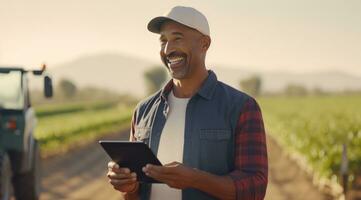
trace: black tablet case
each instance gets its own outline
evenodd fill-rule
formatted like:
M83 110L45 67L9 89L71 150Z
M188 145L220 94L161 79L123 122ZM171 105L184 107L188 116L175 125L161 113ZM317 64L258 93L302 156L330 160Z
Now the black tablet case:
M117 163L121 167L129 168L133 172L137 173L137 180L142 183L160 183L160 182L150 177L146 176L142 169L146 164L162 165L157 158L146 144L142 142L116 141L106 141L102 140L104 141L99 141L100 144L113 161Z

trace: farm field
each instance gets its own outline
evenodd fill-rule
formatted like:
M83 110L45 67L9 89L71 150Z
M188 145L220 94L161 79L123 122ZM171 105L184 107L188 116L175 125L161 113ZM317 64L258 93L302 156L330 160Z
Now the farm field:
M117 102L111 101L113 102L103 102L81 103L68 104L62 105L44 106L35 108L38 118L38 123L35 136L40 142L43 152L60 150L68 148L71 145L84 142L91 141L103 134L120 130L120 129L128 127L130 122L133 108L125 106Z
M348 182L352 182L356 176L360 176L361 172L361 95L356 95L352 96L323 96L293 97L264 97L257 99L262 109L266 128L268 133L283 147L285 151L299 155L303 163L309 167L318 178L325 178L335 183L341 183L340 172L342 156L343 144L347 144L348 165L350 178Z
M308 180L303 173L298 170L295 163L282 156L286 152L290 154L297 154L303 163L308 166L318 178L325 179L337 184L341 184L340 173L342 150L342 145L347 143L348 151L350 184L360 172L361 160L361 96L323 96L315 97L264 97L258 98L263 114L267 131L269 137L268 144L270 172L270 179L266 199L295 199L301 193L310 195L310 199L323 199L322 196L312 184L312 180ZM71 104L36 108L39 117L36 137L41 141L42 150L46 152L65 148L69 145L84 142L96 147L95 138L106 137L112 132L128 129L133 107L122 106L118 103L112 102L97 102L86 104ZM99 182L93 184L107 189L109 196L120 197L106 186L106 180L103 175L99 175ZM88 158L96 160L107 158L100 148L93 148L100 152L97 159L93 156ZM51 199L52 195L48 188L44 188L44 199ZM71 195L87 195L79 190L72 191ZM73 153L64 155L74 159L79 159ZM44 182L52 181L52 176L45 176ZM95 168L103 168L104 161ZM46 160L46 165L51 165L52 160ZM67 173L70 169L64 167L63 173ZM123 132L122 137L126 139L127 131ZM91 185L84 185L85 192ZM278 148L273 141L277 142L282 148ZM69 162L65 160L63 165L68 166ZM96 169L90 168L89 172ZM116 138L120 137L117 132Z

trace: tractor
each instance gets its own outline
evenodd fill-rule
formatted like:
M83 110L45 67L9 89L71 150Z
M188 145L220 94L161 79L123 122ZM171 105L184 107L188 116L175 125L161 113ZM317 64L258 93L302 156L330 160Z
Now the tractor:
M53 96L52 82L51 78L45 74L46 67L44 64L41 70L28 70L18 67L0 67L0 200L8 200L14 197L18 200L36 200L40 198L41 183L40 156L39 144L34 135L37 120L30 99L29 82L28 77L31 73L34 76L43 77L44 81L44 93L45 97L49 98Z

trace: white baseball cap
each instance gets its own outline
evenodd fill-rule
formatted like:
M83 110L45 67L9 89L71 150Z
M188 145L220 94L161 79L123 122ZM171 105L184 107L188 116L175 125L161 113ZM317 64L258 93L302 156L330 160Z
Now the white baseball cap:
M149 22L147 27L150 32L156 33L160 33L160 30L162 23L168 20L172 20L179 23L189 27L198 31L205 35L210 36L210 31L208 22L206 17L200 12L192 7L176 6L162 16L159 16L154 18Z

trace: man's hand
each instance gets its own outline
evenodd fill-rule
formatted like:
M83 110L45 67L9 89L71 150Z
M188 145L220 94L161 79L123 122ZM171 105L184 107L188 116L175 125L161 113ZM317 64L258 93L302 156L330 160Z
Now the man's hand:
M109 178L109 182L113 185L114 189L115 189L122 192L134 192L138 188L138 184L139 184L136 179L136 173L132 172L127 168L120 168L119 165L112 161L111 161L109 162L108 163L108 170L107 177Z
M194 180L196 180L197 170L183 165L183 164L177 162L173 162L171 163L163 165L165 166L160 166L148 164L144 167L143 166L143 171L146 175L162 182L173 188L179 189L183 189L187 188L192 187L195 182Z

